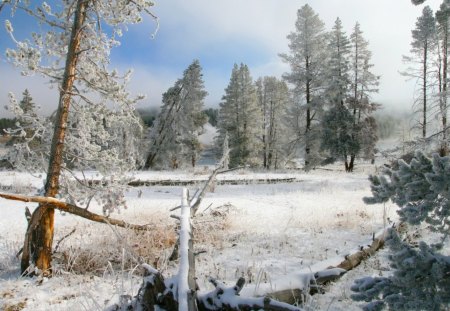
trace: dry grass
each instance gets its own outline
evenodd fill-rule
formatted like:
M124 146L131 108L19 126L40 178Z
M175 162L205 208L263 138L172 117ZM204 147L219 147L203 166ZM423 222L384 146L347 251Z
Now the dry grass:
M56 273L92 274L99 276L123 270L134 271L140 262L145 262L164 272L168 265L168 258L177 240L176 227L175 222L160 216L152 216L153 222L152 229L147 231L134 231L121 228L101 227L97 224L89 224L85 227L76 229L75 233L63 240L58 250L54 255L53 267ZM223 231L228 228L227 216L231 206L227 205L212 209L203 214L198 214L194 221L196 248L200 250L211 246L220 248L222 244ZM66 232L59 232L55 242L70 232L71 228L66 228ZM102 230L101 234L98 230Z

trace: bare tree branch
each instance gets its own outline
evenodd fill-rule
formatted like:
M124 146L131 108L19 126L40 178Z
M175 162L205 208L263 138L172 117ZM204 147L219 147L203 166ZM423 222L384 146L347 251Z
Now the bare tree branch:
M5 199L26 202L30 202L48 205L52 207L81 217L92 221L102 223L109 224L125 228L136 230L148 230L152 228L147 225L140 225L130 224L122 220L119 220L103 216L89 211L85 209L72 204L67 203L51 197L35 196L27 196L21 195L0 193L0 197Z

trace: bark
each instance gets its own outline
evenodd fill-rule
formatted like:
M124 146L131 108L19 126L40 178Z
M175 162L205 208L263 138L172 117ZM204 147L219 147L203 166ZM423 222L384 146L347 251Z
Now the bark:
M447 156L449 152L448 148L447 135L447 91L448 59L448 22L444 31L443 54L443 58L442 62L443 64L442 81L441 102L442 100L441 107L443 135L442 139L440 152L440 156Z
M423 119L422 132L423 138L426 138L427 128L427 70L428 50L428 46L426 41L424 47L423 53L424 51L423 62L423 113Z
M4 194L0 193L0 197L5 199L25 202L29 202L38 203L41 205L45 205L53 209L58 209L65 212L76 215L89 220L96 222L103 223L130 229L137 230L148 230L153 229L146 225L138 225L130 224L121 220L119 220L103 216L89 211L84 208L79 207L75 205L70 204L51 197L32 196L28 196L11 194ZM34 221L32 216L28 226L32 226Z
M135 180L128 183L128 185L133 187L150 186L184 186L197 185L201 183L208 182L208 180L202 179L200 180ZM224 180L217 180L214 182L218 185L235 185L258 184L266 184L287 183L291 183L299 180L293 177L289 177L287 178L264 178L246 179Z
M75 79L75 75L83 32L83 27L89 2L88 0L78 0L68 48L64 74L60 92L59 104L57 112L50 153L49 165L45 187L45 197L54 197L58 194L59 188L59 181L63 159L63 153L67 122L71 100L71 93ZM21 262L21 267L22 273L26 271L30 264L34 265L45 275L51 275L51 260L54 226L54 208L50 205L44 204L40 204L34 212L28 229L26 233Z
M348 171L346 172L353 172L354 167L355 155L352 154L350 158L350 161L348 167Z
M309 137L311 130L312 120L310 103L311 105L311 91L310 89L311 79L308 78L306 82L306 102L307 106L306 115L306 125L305 134L306 138L305 145L305 167L309 167L310 162L311 142L310 141L311 137ZM306 70L309 74L310 68L309 57L307 55L305 62Z

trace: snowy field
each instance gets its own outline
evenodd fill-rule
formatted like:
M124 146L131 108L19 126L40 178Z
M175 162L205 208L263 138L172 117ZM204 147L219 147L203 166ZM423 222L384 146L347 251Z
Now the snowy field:
M223 179L263 178L297 178L295 183L232 185L217 185L213 192L209 192L202 203L196 223L197 250L205 252L197 256L196 271L201 290L210 289L206 277L211 276L232 285L241 276L256 286L272 286L279 280L300 272L310 272L341 262L346 255L371 242L372 234L383 229L383 211L385 207L389 219L396 219L394 206L366 206L361 199L370 194L368 176L375 168L367 164L358 166L353 174L343 173L341 165L306 173L295 171L268 174L237 171L219 176ZM19 261L15 256L21 247L26 227L24 207L34 205L0 199L0 310L102 310L118 300L121 295L136 295L141 279L134 257L143 256L166 275L174 272L175 266L167 260L176 237L174 232L175 220L170 217L170 209L180 204L182 187L164 186L132 188L127 194L128 208L112 216L137 224L150 224L156 226L152 233L136 235L132 232L112 228L107 225L87 221L78 217L57 212L54 246L59 242L54 264L56 276L48 280L19 278ZM350 299L350 285L354 279L362 276L383 273L385 263L377 255L343 277L338 283L329 285L326 295L314 295L305 307L314 310L360 310L359 305ZM4 171L0 173L1 192L33 193L43 183L39 176ZM151 172L137 173L135 177L142 180L173 180L206 179L208 171L207 167L193 172ZM92 206L91 211L101 212L98 207Z

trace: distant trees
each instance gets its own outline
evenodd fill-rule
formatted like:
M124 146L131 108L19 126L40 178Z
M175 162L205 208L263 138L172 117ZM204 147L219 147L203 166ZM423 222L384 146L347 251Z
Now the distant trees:
M287 134L292 131L288 127L286 121L287 108L291 104L289 90L285 82L281 81L274 77L266 77L257 79L256 84L257 101L261 111L261 122L262 126L261 130L262 138L262 157L263 167L269 169L276 169L284 165L284 160L288 157L289 153L286 146L289 146L290 135Z
M303 121L297 117L301 124L296 126L302 133L305 150L305 167L317 165L327 152L331 157L344 160L346 171L352 172L354 166L355 158L360 155L372 159L377 138L376 131L376 120L370 115L378 107L370 101L370 95L377 91L379 77L372 73L371 54L368 48L368 43L364 38L358 22L355 26L352 35L348 38L343 29L341 19L337 19L331 32L325 32L324 24L308 4L297 11L296 31L288 35L290 52L279 56L290 65L291 71L282 75L293 87L293 97L294 101L291 107L291 124L296 124L294 114L303 115Z
M213 108L210 108L203 110L203 113L207 115L208 119L208 124L209 122L212 126L217 127L218 121L219 109Z
M256 89L247 65L243 64L239 66L235 64L232 70L230 81L220 104L217 143L220 147L228 134L230 148L229 165L233 167L244 165L258 166L258 155L261 143L260 139L261 125L261 111L258 106L256 94Z
M145 168L149 168L159 165L163 167L177 168L188 164L194 167L200 155L201 147L198 137L201 133L204 125L207 121L207 116L203 113L204 99L207 95L204 86L200 64L198 60L194 60L192 64L185 70L181 79L177 80L174 86L169 88L167 92L163 94L163 103L160 113L154 123L151 131L150 142L150 151L147 157Z

